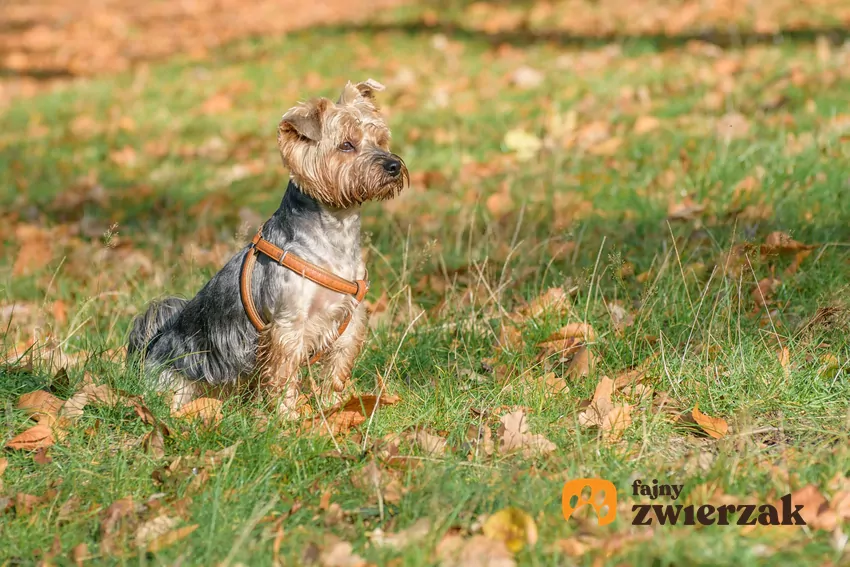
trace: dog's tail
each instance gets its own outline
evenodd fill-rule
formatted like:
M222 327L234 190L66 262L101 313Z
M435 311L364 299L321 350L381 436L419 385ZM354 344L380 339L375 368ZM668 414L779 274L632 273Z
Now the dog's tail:
M168 297L163 299L151 302L146 312L134 319L129 336L127 354L131 356L137 353L143 353L146 349L148 344L160 331L171 323L179 314L188 302L184 299L175 297Z

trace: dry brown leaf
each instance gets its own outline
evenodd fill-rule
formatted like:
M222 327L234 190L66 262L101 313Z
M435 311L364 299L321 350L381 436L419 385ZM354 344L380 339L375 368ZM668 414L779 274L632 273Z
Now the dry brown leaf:
M508 550L515 554L527 545L531 546L535 545L538 539L538 532L534 520L525 512L517 508L505 508L489 516L482 526L482 533L490 539L504 543Z
M31 225L19 225L16 229L16 237L21 244L18 254L12 268L12 275L18 277L32 274L46 267L53 258L53 247L56 239L47 231L39 227Z
M73 561L76 567L81 567L86 560L90 558L87 545L86 543L81 543L72 548L70 555L71 560Z
M171 531L176 525L180 523L180 520L166 515L160 515L143 523L137 528L134 537L136 547L145 547L152 541L158 537Z
M40 390L21 395L15 408L25 411L29 415L34 416L37 421L39 415L46 415L56 417L64 404L63 400L43 390Z
M83 415L84 409L88 402L88 395L84 392L78 392L66 401L65 402L60 410L59 415L60 419L63 418L73 421L77 419Z
M431 521L426 518L421 518L409 527L396 533L385 533L380 529L375 530L370 534L369 538L373 545L380 547L386 547L397 550L403 549L413 544L418 543L427 537L431 529Z
M511 553L502 541L494 540L482 535L475 535L465 541L461 536L452 534L444 537L437 548L437 553L441 560L441 567L517 567Z
M326 536L326 537L319 556L319 564L323 567L365 567L367 564L365 560L353 552L353 546L349 543L344 541L333 535Z
M147 552L154 553L172 545L177 542L183 540L196 530L200 526L197 524L193 524L174 529L155 538L148 543L146 547Z
M101 549L104 553L111 554L115 551L115 545L113 540L121 526L122 520L135 514L136 510L136 506L132 499L128 497L114 501L106 510L100 523L101 545Z
M214 398L200 397L184 405L177 411L172 413L172 417L179 419L194 420L200 418L206 427L212 427L216 425L223 419L223 415L221 411L222 401Z
M609 413L603 419L601 427L603 433L603 437L608 441L617 441L632 422L630 414L631 406L626 404L622 404L613 407Z
M446 450L447 440L444 438L433 434L424 429L418 429L413 432L411 436L413 440L422 452L430 456L443 456Z
M618 303L612 302L606 305L614 325L615 330L618 334L622 334L625 329L634 324L634 316L627 311L623 306Z
M388 406L399 402L401 398L394 395L384 395L380 397L372 394L350 396L348 400L325 411L326 426L320 415L305 421L301 429L314 431L320 434L327 434L329 428L332 435L344 434L365 422L373 413L378 406Z
M86 394L90 403L104 405L108 407L115 407L121 400L121 396L117 393L109 386L105 384L97 385L93 383L88 383L82 388L81 392Z
M641 116L636 120L633 131L636 135L640 135L648 133L656 129L660 126L660 120L652 115L647 115L645 116Z
M161 458L165 456L164 443L164 438L162 428L155 426L152 430L145 434L142 441L142 446L145 452L157 459Z
M723 419L709 416L700 411L697 403L692 411L692 416L694 420L710 437L717 439L724 437L728 431L728 423Z
M557 446L542 435L529 433L529 429L526 417L522 409L503 415L500 419L501 425L498 432L500 440L500 452L505 453L521 450L524 456L528 457L538 454L551 452L557 449Z
M492 438L492 433L489 426L483 424L480 426L470 425L467 430L466 438L470 445L471 449L467 459L472 460L477 454L487 456L493 455L495 448Z
M786 379L790 377L790 350L786 347L782 347L777 353L778 358L781 366L784 372Z
M41 447L34 452L33 461L37 464L41 465L45 465L51 463L53 459L48 454L49 448Z
M587 346L582 346L575 354L568 367L567 374L569 377L574 379L586 376L592 373L595 367L595 358L593 354Z
M4 457L5 458L0 458L0 477L2 477L8 465L8 459Z
M51 427L42 423L40 423L16 436L6 443L5 447L12 449L32 451L52 446L55 442L53 431Z
M828 531L832 531L837 526L838 518L837 514L830 506L828 501L822 494L817 486L810 484L791 494L791 502L795 505L801 505L800 515L809 527L813 529L822 529Z
M546 340L549 341L561 340L576 339L586 342L594 342L596 339L596 332L590 324L583 322L574 322L566 325L548 336Z
M693 220L700 216L700 215L706 208L705 204L694 202L691 198L686 198L685 200L679 203L671 203L668 207L668 212L667 219L671 221L682 220Z
M631 422L630 412L633 407L627 404L613 405L612 398L616 382L607 377L603 377L597 386L591 403L584 411L579 414L578 419L580 425L586 427L594 426L600 428L604 440L611 442L618 441Z
M547 290L542 294L534 299L528 304L511 315L511 319L515 321L520 321L527 318L537 318L545 315L552 317L563 315L569 312L571 305L569 295L560 287L554 287Z
M781 254L786 254L797 253L803 251L808 251L817 247L814 245L805 245L793 239L786 233L780 231L776 231L769 234L760 248L762 255Z

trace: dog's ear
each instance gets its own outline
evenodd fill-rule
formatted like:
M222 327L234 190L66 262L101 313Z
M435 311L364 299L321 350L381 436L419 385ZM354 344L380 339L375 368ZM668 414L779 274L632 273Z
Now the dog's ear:
M349 81L344 88L342 93L339 98L337 104L349 104L354 102L359 98L370 101L374 101L374 93L385 90L384 85L370 78L363 82L353 84Z
M278 130L279 138L288 133L294 134L314 142L320 141L322 136L322 123L329 101L323 98L312 100L294 107L285 113L281 120Z

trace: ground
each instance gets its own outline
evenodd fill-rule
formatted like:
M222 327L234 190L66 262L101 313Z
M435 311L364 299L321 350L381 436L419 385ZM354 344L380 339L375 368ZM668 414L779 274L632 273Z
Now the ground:
M850 516L850 346L847 341L850 294L850 150L848 6L841 2L602 2L438 3L439 9L404 7L376 12L368 23L339 23L272 36L277 28L230 34L219 48L134 59L116 76L109 67L89 77L8 97L0 119L0 324L0 398L5 451L0 460L0 556L10 565L39 563L414 565L594 565L846 564L844 524ZM354 371L360 399L338 408L316 408L299 423L280 423L254 400L204 401L176 416L123 362L129 321L152 299L168 294L191 296L275 209L287 182L275 145L276 122L289 106L312 95L335 97L346 81L372 77L388 86L378 97L413 182L398 200L364 207L372 316L370 336ZM807 526L632 526L632 504L775 504L787 493L801 506ZM600 527L587 506L565 521L561 493L565 481L584 477L608 479L618 488L617 521ZM634 494L633 482L683 485L677 501Z

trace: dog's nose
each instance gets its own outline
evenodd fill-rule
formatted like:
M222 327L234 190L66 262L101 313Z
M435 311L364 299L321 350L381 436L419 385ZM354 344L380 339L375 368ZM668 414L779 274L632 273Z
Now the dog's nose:
M382 165L386 172L393 176L399 175L401 168L401 162L397 159L393 158L389 158L384 161Z

